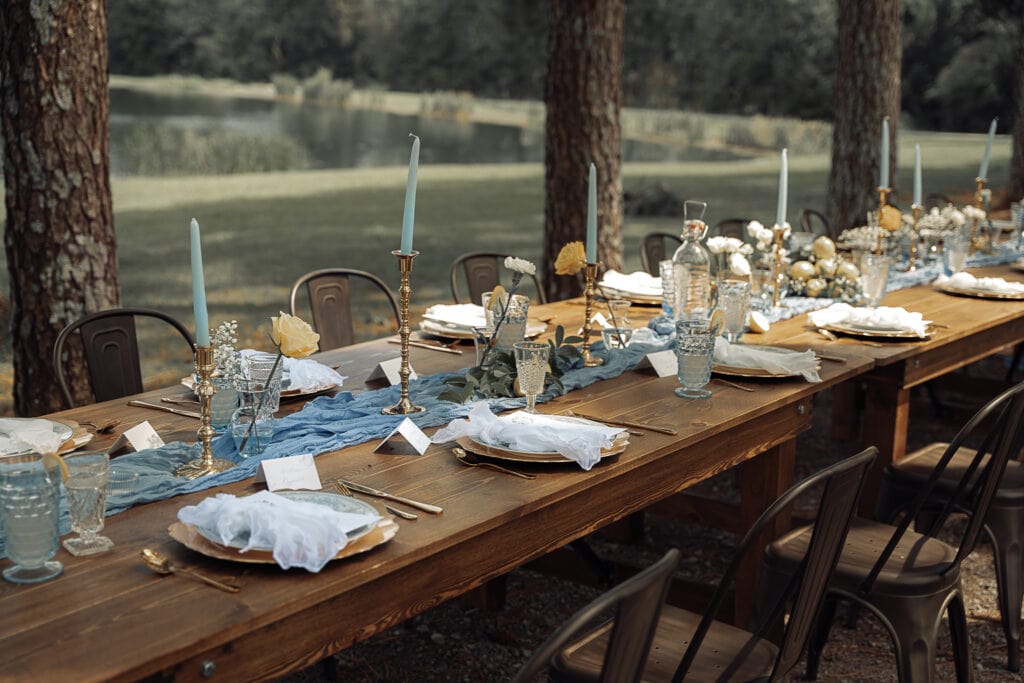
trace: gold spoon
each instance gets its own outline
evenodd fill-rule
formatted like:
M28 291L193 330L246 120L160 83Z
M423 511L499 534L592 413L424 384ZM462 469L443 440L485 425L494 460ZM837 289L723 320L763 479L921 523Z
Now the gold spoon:
M234 585L221 582L201 574L189 568L174 566L170 559L158 551L150 548L144 548L141 552L141 556L146 565L155 572L163 575L175 573L185 573L225 592L236 593L241 589Z
M471 460L469 455L465 450L460 447L453 447L452 452L459 461L463 464L472 467L482 467L494 470L526 479L535 479L535 475L508 469L494 463Z

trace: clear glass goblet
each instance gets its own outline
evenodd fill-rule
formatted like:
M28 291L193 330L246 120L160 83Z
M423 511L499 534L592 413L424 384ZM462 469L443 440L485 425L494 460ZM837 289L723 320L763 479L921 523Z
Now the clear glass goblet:
M114 546L113 542L108 538L98 533L104 528L105 505L108 485L109 469L109 456L104 452L72 453L64 458L69 472L65 485L69 513L72 529L78 536L64 540L63 545L68 552L77 557L101 553L111 550Z
M517 370L517 377L520 391L526 396L527 400L526 412L532 413L536 412L535 404L537 395L543 391L549 356L549 344L537 342L517 342L513 347Z
M888 256L883 254L866 253L861 256L861 274L860 281L862 292L869 308L876 308L885 297L888 276L890 265L890 260Z

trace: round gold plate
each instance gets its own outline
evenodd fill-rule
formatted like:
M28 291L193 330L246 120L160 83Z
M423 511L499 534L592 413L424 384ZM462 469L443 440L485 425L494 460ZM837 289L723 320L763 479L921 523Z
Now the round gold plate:
M530 452L513 450L481 443L468 436L457 437L456 442L468 452L496 459L525 463L566 464L574 461L557 452ZM628 444L627 432L623 432L613 442L611 447L601 451L601 460L623 452Z
M729 365L718 363L713 363L712 368L712 373L720 375L741 378L768 379L785 379L802 376L800 372L784 373L774 373L762 368ZM781 347L777 347L764 345L750 345L762 349L776 351L781 354L796 353L801 353ZM820 369L820 362L817 368Z
M990 290L975 288L962 288L948 285L948 283L936 284L936 289L945 293L960 296L985 299L1006 300L1024 300L1024 292L999 292Z
M871 339L905 339L920 340L927 339L928 335L921 335L911 330L903 330L893 329L881 330L848 326L840 324L828 324L817 326L823 329L833 332L843 334L849 336Z

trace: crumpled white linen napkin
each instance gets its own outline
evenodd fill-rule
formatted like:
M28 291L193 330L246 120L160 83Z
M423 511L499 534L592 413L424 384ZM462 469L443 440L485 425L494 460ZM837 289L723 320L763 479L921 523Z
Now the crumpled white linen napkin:
M282 390L311 393L341 386L347 377L341 375L333 369L315 360L308 358L297 359L284 356L282 360ZM268 355L271 359L276 355L252 349L243 349L238 352L243 359L253 355Z
M262 491L253 495L239 498L229 494L220 494L206 499L194 506L185 506L178 511L178 519L184 523L214 530L222 544L226 545L234 538L247 531L250 535L247 545L239 551L243 553L253 548L272 548L273 556L278 565L285 569L297 566L316 573L348 543L347 533L377 521L381 517L374 515L341 512L322 505L289 499L268 491Z
M948 284L956 288L985 290L997 293L1019 294L1024 292L1024 283L1006 281L1005 279L996 277L986 277L978 278L968 272L960 272L948 277L942 274L935 280L935 284Z
M424 319L431 320L436 322L454 325L469 329L486 327L485 309L480 305L470 303L468 304L437 304L429 307L423 315Z
M931 321L924 320L922 314L917 312L909 312L900 307L857 308L845 303L835 303L828 307L808 314L809 321L816 327L836 324L857 326L868 329L910 331L922 337L927 335L927 326Z
M4 422L5 427L16 426L7 437L0 434L0 455L25 451L29 450L35 453L57 453L64 441L54 432L52 423L46 420L39 420L23 421L19 420L16 422Z
M750 368L760 368L773 373L784 374L800 374L809 382L821 382L818 372L818 361L814 352L809 349L804 352L781 352L777 350L766 349L753 345L733 344L721 336L715 339L714 362L726 365Z
M607 270L599 285L626 293L651 297L660 297L662 293L662 287L661 278L652 276L648 273L641 271L637 271L630 274L621 273L615 270Z
M468 436L482 443L518 450L537 452L555 451L576 462L585 470L591 469L600 459L601 449L610 447L615 436L622 432L624 428L607 426L600 423L580 418L568 418L518 412L498 417L493 414L485 402L479 402L473 405L468 418L454 420L447 426L437 431L432 438L432 443L442 443L454 440L461 436Z

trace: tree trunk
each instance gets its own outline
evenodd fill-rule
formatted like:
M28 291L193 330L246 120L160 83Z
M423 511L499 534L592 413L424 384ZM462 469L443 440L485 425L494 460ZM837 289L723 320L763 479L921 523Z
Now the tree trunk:
M830 224L835 232L864 224L866 211L878 205L881 127L883 118L889 115L891 137L889 165L891 178L895 166L897 133L899 119L901 51L899 0L839 0L837 26L837 63L835 88L832 163L828 188L828 216Z
M1013 93L1015 105L1012 155L1010 168L1009 189L1009 195L1010 201L1024 201L1024 18L1019 23L1016 57L1016 79Z
M622 269L622 239L621 126L624 1L620 0L551 0L548 65L545 87L545 101L547 110L545 158L545 241L542 267L548 300L558 300L580 293L577 279L554 275L553 263L561 247L569 241L585 241L588 171L591 161L596 165L598 217L598 259L608 268Z
M15 411L20 415L38 415L63 407L52 366L52 348L61 328L89 312L119 305L109 174L108 133L108 62L105 3L95 0L40 1L34 0L3 0L0 4L0 106L3 136L7 218L5 240L12 304L11 334L13 350ZM88 387L83 361L71 358L71 386Z

